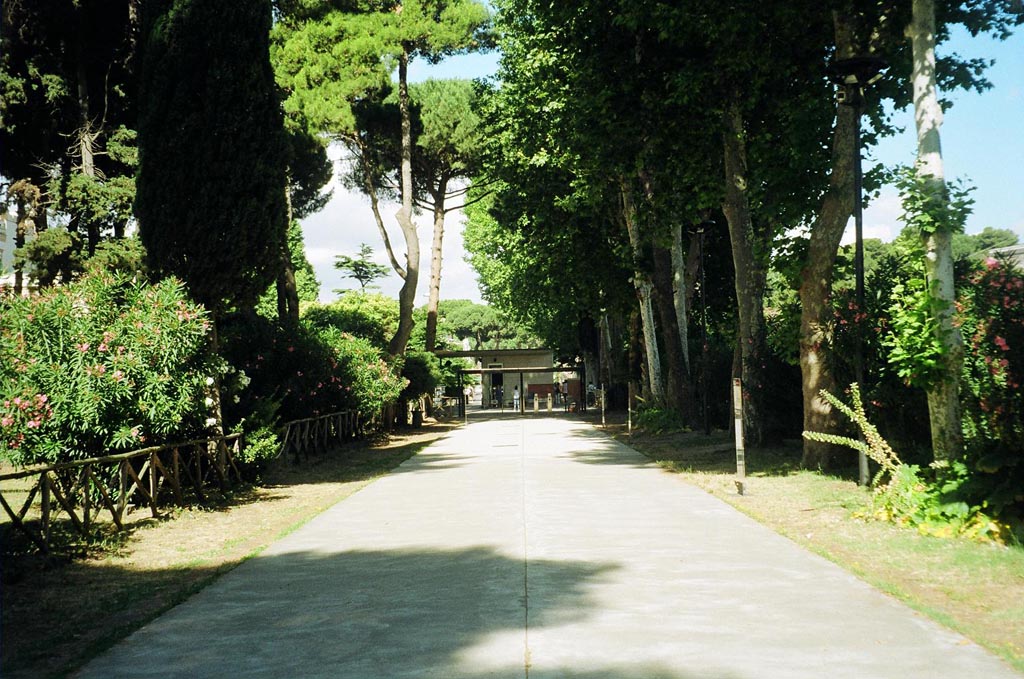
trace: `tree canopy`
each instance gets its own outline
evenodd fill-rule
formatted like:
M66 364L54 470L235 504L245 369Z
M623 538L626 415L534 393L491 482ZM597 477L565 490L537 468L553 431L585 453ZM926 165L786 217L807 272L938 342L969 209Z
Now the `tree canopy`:
M269 59L270 3L196 2L166 0L146 5L140 128L140 166L136 206L142 239L155 272L177 275L188 283L191 294L209 308L219 312L233 306L251 306L275 276L276 255L287 225L285 198L287 151L281 109Z

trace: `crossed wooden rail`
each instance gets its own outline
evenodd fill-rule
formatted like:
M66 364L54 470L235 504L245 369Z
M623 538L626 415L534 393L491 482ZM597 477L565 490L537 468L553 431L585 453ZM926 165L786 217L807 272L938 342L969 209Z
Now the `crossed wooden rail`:
M91 527L101 512L107 511L117 529L124 530L126 511L149 508L154 518L159 517L161 505L186 504L186 495L203 502L213 483L223 496L234 482L242 479L236 461L244 443L242 433L153 447L100 457L29 468L0 475L0 490L19 479L33 479L23 503L16 512L1 491L0 503L15 528L28 537L43 554L50 552L52 526L64 514L69 526L85 539L91 538ZM320 452L359 436L366 425L357 411L343 411L289 422L281 426L281 455L290 452L297 458ZM38 515L33 511L38 496Z
M226 493L233 477L237 482L241 476L235 461L243 444L241 433L226 436L153 447L112 455L44 466L39 466L0 475L0 485L19 479L35 478L20 509L16 512L0 492L0 503L15 527L24 534L44 553L49 553L53 521L63 513L74 530L85 538L90 537L92 523L102 511L107 510L118 531L124 529L125 512L129 508L149 508L154 518L160 516L161 496L171 494L178 505L185 504L185 493L189 492L203 502L213 479L220 493ZM37 494L39 498L39 522L26 520Z
M361 433L362 422L358 411L341 411L335 413L288 422L280 428L281 445L280 454L292 453L297 460L302 455L307 457L312 452L323 452L333 446L358 437Z

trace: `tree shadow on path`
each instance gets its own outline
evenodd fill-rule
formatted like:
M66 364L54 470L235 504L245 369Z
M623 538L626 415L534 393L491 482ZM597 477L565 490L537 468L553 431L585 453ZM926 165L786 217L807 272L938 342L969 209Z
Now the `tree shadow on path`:
M561 586L542 597L525 598L525 562L482 547L458 550L398 550L325 553L298 551L263 556L248 562L143 629L86 668L78 677L149 677L349 677L363 679L411 677L444 677L454 679L525 676L527 607L531 628L578 623L594 612L587 591L591 582L616 569L613 564L543 561L529 564L556 575ZM571 668L530 672L532 677L691 679L668 670L634 672L627 667L577 673Z

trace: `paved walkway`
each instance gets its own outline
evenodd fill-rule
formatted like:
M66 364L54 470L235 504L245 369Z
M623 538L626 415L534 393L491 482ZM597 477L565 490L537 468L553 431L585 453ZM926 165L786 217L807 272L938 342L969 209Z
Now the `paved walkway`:
M1021 679L998 659L751 520L725 504L650 465L642 457L577 420L509 418L477 422L441 440L385 478L340 503L140 631L85 668L79 677L233 677L384 679L407 678L757 679L796 678Z

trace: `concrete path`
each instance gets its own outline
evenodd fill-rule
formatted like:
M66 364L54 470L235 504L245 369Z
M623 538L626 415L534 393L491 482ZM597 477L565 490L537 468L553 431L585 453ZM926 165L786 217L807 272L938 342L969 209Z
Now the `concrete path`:
M230 573L91 663L79 678L147 677L402 678L760 679L767 678L1021 679L1002 661L695 488L650 465L642 457L577 420L510 418L478 422L459 430Z

